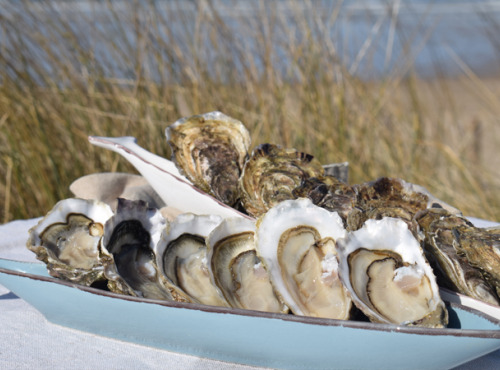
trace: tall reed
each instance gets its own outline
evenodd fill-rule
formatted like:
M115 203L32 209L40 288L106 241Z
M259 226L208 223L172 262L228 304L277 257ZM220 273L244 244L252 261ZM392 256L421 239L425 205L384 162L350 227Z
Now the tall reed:
M500 221L500 174L498 170L498 110L497 85L490 85L464 68L464 74L453 80L422 81L412 73L411 53L398 64L390 76L374 81L361 80L341 62L342 54L335 46L332 31L338 16L338 5L328 2L319 9L314 1L296 6L287 2L168 2L168 12L163 1L105 2L46 1L7 2L0 16L0 131L0 208L3 221L44 215L59 199L71 196L68 188L72 181L86 174L107 171L136 172L122 157L89 144L86 136L136 136L141 146L159 155L170 156L164 136L166 126L181 117L215 110L219 110L244 122L251 132L253 146L267 141L311 153L324 163L350 161L350 183L358 183L384 176L399 177L425 186L437 196L459 208L465 214ZM378 34L374 31L358 61L367 61ZM238 17L227 14L239 8ZM84 6L86 11L71 11Z

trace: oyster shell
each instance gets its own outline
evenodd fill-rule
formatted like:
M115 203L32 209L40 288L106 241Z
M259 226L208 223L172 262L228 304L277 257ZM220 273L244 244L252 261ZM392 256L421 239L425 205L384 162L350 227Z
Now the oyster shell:
M431 268L427 262L418 242L408 228L405 222L398 219L386 217L380 220L367 220L363 227L356 231L349 233L346 238L338 242L338 251L340 267L340 277L350 293L355 305L374 322L389 323L430 327L446 327L448 318L445 306L439 295L439 289Z
M163 232L162 237L155 250L157 264L170 287L176 290L177 300L182 300L216 306L229 306L219 289L213 284L207 264L207 254L206 239L212 230L223 220L219 217L212 215L198 215L186 213L178 216Z
M247 212L255 217L262 215L271 208L284 200L293 199L297 198L292 194L293 190L301 184L302 180L311 177L320 177L324 175L324 170L319 161L311 155L297 151L294 149L286 149L277 145L269 144L262 144L254 149L250 157L244 165L240 181L241 202L243 207Z
M89 286L98 281L104 281L103 267L99 249L101 238L104 232L104 224L113 214L111 208L105 203L93 200L87 200L76 198L68 198L58 202L37 225L30 229L27 247L36 254L37 258L45 263L49 272L52 276Z
M500 297L500 227L484 228L484 229L466 226L459 226L452 231L455 237L454 246L458 253L465 255L470 264L480 270L485 279Z
M239 199L238 181L244 163L247 157L250 144L250 135L242 122L227 116L220 112L212 112L204 114L183 118L166 128L166 137L172 151L172 159L181 171L195 186L216 198L227 205L234 206Z
M256 225L254 221L238 217L224 219L210 234L207 240L207 254L208 266L215 285L219 288L231 307L270 312L288 312L288 308L284 305L276 294L272 285L268 274L260 258L256 255L255 242Z
M267 270L270 274L273 285L284 301L294 314L338 319L349 319L351 311L351 300L345 288L338 277L338 269L336 245L337 240L345 236L345 231L341 219L337 214L316 206L308 198L301 198L296 200L286 200L272 208L262 217L257 222L257 249L265 264Z
M339 214L346 225L347 219L355 204L355 193L352 187L340 181L336 178L332 176L326 176L321 178L312 177L304 179L301 184L292 191L293 195L297 198L304 197L311 199L314 204L333 212L337 212Z
M168 289L164 287L159 277L159 272L157 268L153 251L160 238L162 230L166 227L166 221L157 209L148 207L145 201L132 201L119 198L116 214L106 222L102 246L103 255L107 258L105 265L105 275L108 280L108 286L111 291L136 296L155 299L174 300Z
M457 250L455 246L458 246L454 230L459 227L471 228L476 232L470 222L461 216L453 215L443 209L435 209L426 210L417 214L415 218L421 230L421 243L426 256L432 267L436 275L438 284L451 290L491 304L499 304L499 301L494 291L485 280L479 270L473 267L469 262L462 250Z
M384 217L389 217L398 218L406 221L411 231L417 236L417 226L413 221L415 214L428 208L444 208L455 214L460 214L460 211L438 199L421 186L409 183L401 179L385 177L382 177L376 180L353 186L356 193L356 208L348 215L347 224L350 231L356 230L363 226L364 222L369 219L380 219Z

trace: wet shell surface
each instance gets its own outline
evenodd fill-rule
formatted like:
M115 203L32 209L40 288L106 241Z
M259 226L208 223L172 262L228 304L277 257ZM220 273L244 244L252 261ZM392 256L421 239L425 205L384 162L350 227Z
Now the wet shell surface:
M311 177L320 177L324 175L324 170L320 162L311 155L306 153L300 152L294 149L288 149L272 144L262 144L255 148L244 166L240 181L241 202L244 209L254 217L258 217L282 201L297 198L293 194L293 190L301 184L304 179Z
M181 171L195 186L226 204L232 206L236 204L239 199L238 181L245 161L247 157L250 144L250 135L243 123L220 112L212 112L204 114L183 118L166 128L167 139L172 151L172 159Z
M132 201L118 198L117 213L107 221L105 225L104 236L102 240L102 250L107 259L105 275L108 280L108 286L111 291L147 298L173 300L169 290L165 288L161 282L153 251L160 238L162 230L166 227L166 221L157 209L148 207L144 201Z
M68 198L57 203L38 224L29 231L29 238L27 242L27 247L36 254L37 258L45 263L49 272L52 276L75 282L84 285L90 285L97 281L105 280L103 273L103 267L99 251L100 242L104 232L104 224L113 214L111 208L106 204L100 201L75 198Z
M256 254L255 239L256 228L255 221L239 218L225 218L210 234L207 240L207 255L208 265L213 282L221 291L231 307L270 312L288 312L288 308L284 305L276 294L270 281L270 277L261 260Z
M257 229L257 245L258 253L263 260L276 290L286 304L294 314L339 319L349 319L351 310L351 300L345 288L339 279L336 246L337 240L345 237L345 231L340 216L315 205L307 198L284 201L272 208L262 217L258 220Z
M164 230L162 237L155 250L157 263L169 286L177 292L177 300L182 300L216 306L229 306L223 295L213 283L208 267L206 239L214 228L222 221L221 217L210 215L197 215L189 213L181 214Z
M445 306L439 295L439 291L434 274L423 253L417 240L409 230L407 224L401 220L387 217L380 220L367 220L363 227L356 231L349 233L345 239L339 241L339 249L340 277L349 291L356 306L374 322L431 327L446 327L448 318Z
M488 283L481 273L480 269L472 266L462 249L460 244L457 240L455 229L459 228L470 235L472 230L476 233L481 233L481 229L475 229L469 221L460 216L454 215L443 209L432 208L416 214L416 221L419 226L421 234L421 241L425 254L433 269L439 285L468 296L488 303L498 305L499 301L494 289ZM478 251L486 245L478 238L473 249ZM467 243L463 243L463 247L467 248ZM497 263L497 270L500 268Z

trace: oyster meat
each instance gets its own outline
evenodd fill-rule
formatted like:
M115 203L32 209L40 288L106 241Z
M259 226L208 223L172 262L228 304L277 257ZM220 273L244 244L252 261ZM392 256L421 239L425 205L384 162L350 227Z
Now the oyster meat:
M270 312L288 312L288 308L284 305L276 294L270 280L269 275L260 258L256 255L255 242L256 225L254 221L238 217L224 219L210 234L207 240L207 254L208 266L214 283L221 291L231 307Z
M229 306L223 295L214 284L208 267L206 239L210 233L222 220L219 216L209 215L198 215L186 213L177 216L164 231L160 242L155 250L157 263L169 287L176 291L177 300L182 300L216 306Z
M205 114L182 118L166 128L166 137L172 151L172 159L181 171L195 186L216 198L227 205L234 206L239 199L238 181L244 163L247 158L250 144L250 134L242 122L227 116L220 112L211 112Z
M315 205L306 197L294 200L286 200L272 208L257 221L257 249L271 277L272 282L276 290L286 304L294 314L337 319L349 319L351 312L351 300L347 291L339 279L336 244L339 239L345 237L345 231L340 216Z
M173 300L172 296L167 288L162 284L153 251L166 225L166 221L157 209L148 207L145 201L132 201L119 198L116 214L106 222L104 234L102 241L102 253L106 257L105 268L105 275L108 280L108 286L111 291L136 296L155 299Z
M403 220L386 217L379 220L367 220L363 227L356 231L349 233L345 239L339 241L338 249L341 279L349 291L355 305L373 322L390 323L401 325L410 325L430 327L446 327L448 319L447 311L439 293L439 289L432 270L425 258L418 241L409 230L407 225Z
M473 225L466 219L460 216L454 215L443 209L431 208L417 214L415 218L421 230L421 243L426 256L432 267L436 275L439 285L454 291L491 304L499 304L498 298L494 291L482 276L481 272L470 264L464 252L456 248L458 244L454 230L459 227L463 230L471 230L467 233L470 235L472 230L475 232L480 231L473 228ZM464 243L464 248L470 248L470 244ZM482 243L478 240L478 246Z
M114 215L111 209L106 203L94 200L86 200L78 198L68 198L57 203L49 213L35 226L29 232L29 238L27 242L27 248L34 252L39 260L45 263L49 272L52 276L89 286L96 282L105 281L102 261L100 254L100 244L104 231L104 223Z
M304 179L311 177L320 177L324 175L324 170L319 161L311 155L291 149L286 149L279 146L271 144L262 144L254 149L250 157L244 165L240 181L241 202L244 209L254 217L258 217L282 201L296 198L292 193L295 188L299 186Z

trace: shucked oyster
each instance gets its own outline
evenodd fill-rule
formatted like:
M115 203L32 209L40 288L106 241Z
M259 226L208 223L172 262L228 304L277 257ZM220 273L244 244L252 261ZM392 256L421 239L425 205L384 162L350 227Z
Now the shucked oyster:
M439 295L439 290L432 270L425 258L418 242L410 231L404 221L392 218L384 218L380 220L367 220L362 228L349 234L346 238L339 241L338 253L341 273L340 277L350 293L355 305L369 317L371 321L377 322L432 327L446 327L448 318L445 306Z
M148 207L144 201L132 201L118 198L117 213L106 222L104 236L102 240L102 247L103 253L107 258L105 265L105 275L108 280L108 286L111 291L136 296L141 296L146 298L172 300L171 292L162 285L156 264L153 250L159 239L162 231L167 224L158 209Z
M493 290L483 277L479 269L474 268L469 262L463 249L476 250L471 244L464 243L461 249L455 229L463 230L461 235L478 235L477 251L481 248L487 248L480 240L480 229L475 229L469 221L460 216L454 215L443 209L431 208L417 214L415 218L420 228L423 249L436 275L439 285L449 289L491 304L499 304L498 298Z
M169 287L176 291L176 300L182 300L216 306L229 306L219 289L213 284L208 268L206 239L210 233L221 221L220 217L212 215L198 215L187 213L178 216L164 231L162 237L155 250L157 263Z
M104 232L104 224L113 214L111 208L106 204L98 201L75 198L69 198L58 202L48 214L34 227L29 232L30 236L27 242L27 247L36 254L38 259L46 263L49 272L52 276L75 282L84 285L90 285L98 281L104 281L102 262L99 249L101 238Z
M269 275L260 259L256 254L255 245L255 221L237 217L224 219L210 234L207 240L207 254L208 266L214 283L221 291L226 299L232 307L270 312L288 312L288 308L284 305L276 294L270 280Z
M262 217L258 220L257 229L257 249L265 264L267 270L270 274L273 285L293 314L338 319L349 319L351 311L351 300L345 288L338 277L337 250L336 246L337 240L345 236L345 230L339 215L314 205L307 197L302 199L284 201L272 208Z
M167 140L172 150L172 158L178 167L195 186L216 198L227 205L234 206L239 199L238 180L244 163L247 157L250 143L250 135L242 122L227 116L220 112L213 112L180 119L166 129Z
M268 210L282 201L297 198L293 195L292 191L301 184L302 180L311 177L319 177L323 176L324 171L319 161L315 159L312 155L296 151L295 149L286 149L277 145L269 144L261 144L254 150L244 166L240 181L241 201L244 208L247 212L255 217L262 215Z

